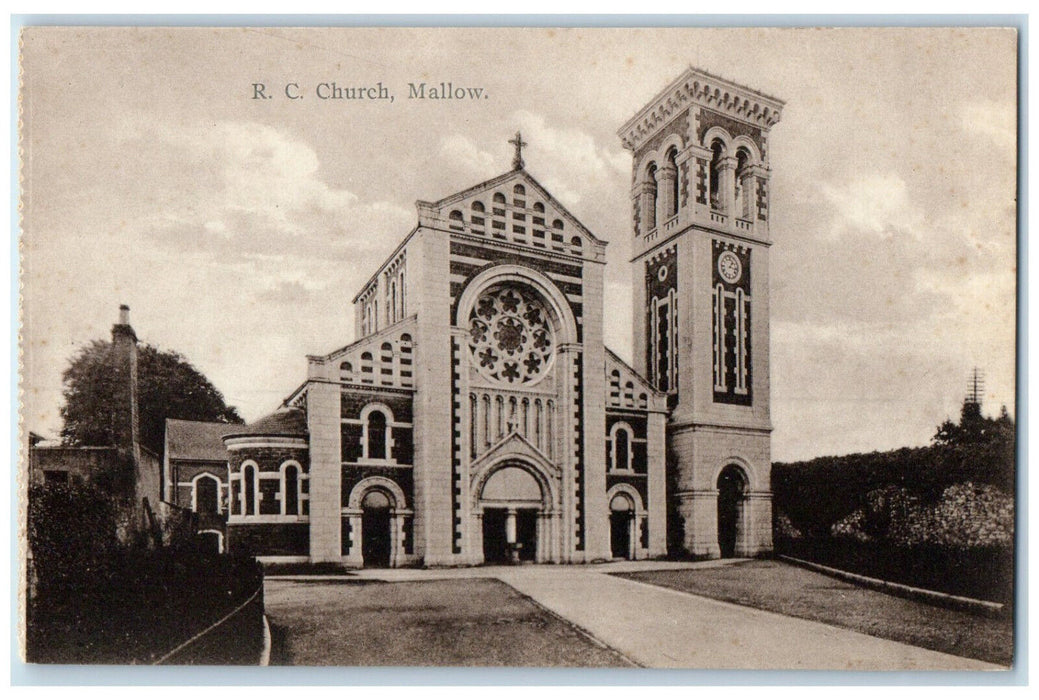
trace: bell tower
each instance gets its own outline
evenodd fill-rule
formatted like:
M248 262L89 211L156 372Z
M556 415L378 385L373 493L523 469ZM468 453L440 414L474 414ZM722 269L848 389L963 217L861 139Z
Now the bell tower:
M769 224L769 133L779 120L784 102L691 66L623 126L618 135L633 155L632 201L634 365L658 390L668 393L670 413L667 429L669 549L699 556L748 556L771 549L769 342L769 252L772 242Z

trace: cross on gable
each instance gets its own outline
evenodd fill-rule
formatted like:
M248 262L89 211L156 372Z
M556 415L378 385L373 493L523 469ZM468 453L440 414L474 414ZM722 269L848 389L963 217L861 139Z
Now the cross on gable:
M515 137L507 142L515 146L515 153L512 164L514 169L522 169L524 166L524 162L522 156L522 147L529 145L522 140L521 133L517 130Z

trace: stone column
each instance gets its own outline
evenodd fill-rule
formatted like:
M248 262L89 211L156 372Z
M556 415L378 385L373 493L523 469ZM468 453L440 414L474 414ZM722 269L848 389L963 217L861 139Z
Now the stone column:
M657 187L655 181L646 181L636 185L633 191L638 207L639 217L639 225L635 235L645 235L656 228L656 201Z
M734 157L727 156L718 161L717 175L719 179L718 188L718 210L723 213L731 214L735 211L734 204L735 172L737 162Z
M516 542L516 508L508 508L506 522L506 540L509 545L514 545Z
M677 176L677 170L672 164L665 164L657 170L657 194L656 201L657 205L656 218L658 225L662 225L678 212L674 189Z

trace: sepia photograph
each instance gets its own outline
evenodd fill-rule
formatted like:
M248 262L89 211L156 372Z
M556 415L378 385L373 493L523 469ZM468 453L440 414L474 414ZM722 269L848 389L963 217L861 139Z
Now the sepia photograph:
M993 681L1020 668L1015 632L1018 523L1017 413L1019 40L1017 27L556 27L23 26L18 37L19 331L19 622L22 659L39 673L58 665L403 667L994 672Z

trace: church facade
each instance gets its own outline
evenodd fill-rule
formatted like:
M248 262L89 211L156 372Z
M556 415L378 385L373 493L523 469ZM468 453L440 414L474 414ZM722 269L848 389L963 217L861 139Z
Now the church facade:
M714 557L752 555L771 549L768 334L768 131L780 117L782 102L691 68L626 124L619 135L634 157L632 197L634 367L617 357L603 344L605 244L526 171L518 133L512 170L436 202L417 202L417 224L353 298L357 342L308 360L307 378L274 415L219 434L227 459L226 470L192 471L190 483L166 475L166 492L216 510L226 523L225 546L275 560L335 562L353 566L460 565L517 561L574 563L664 556L670 552ZM193 484L202 482L211 490L216 477L221 497L196 498Z

